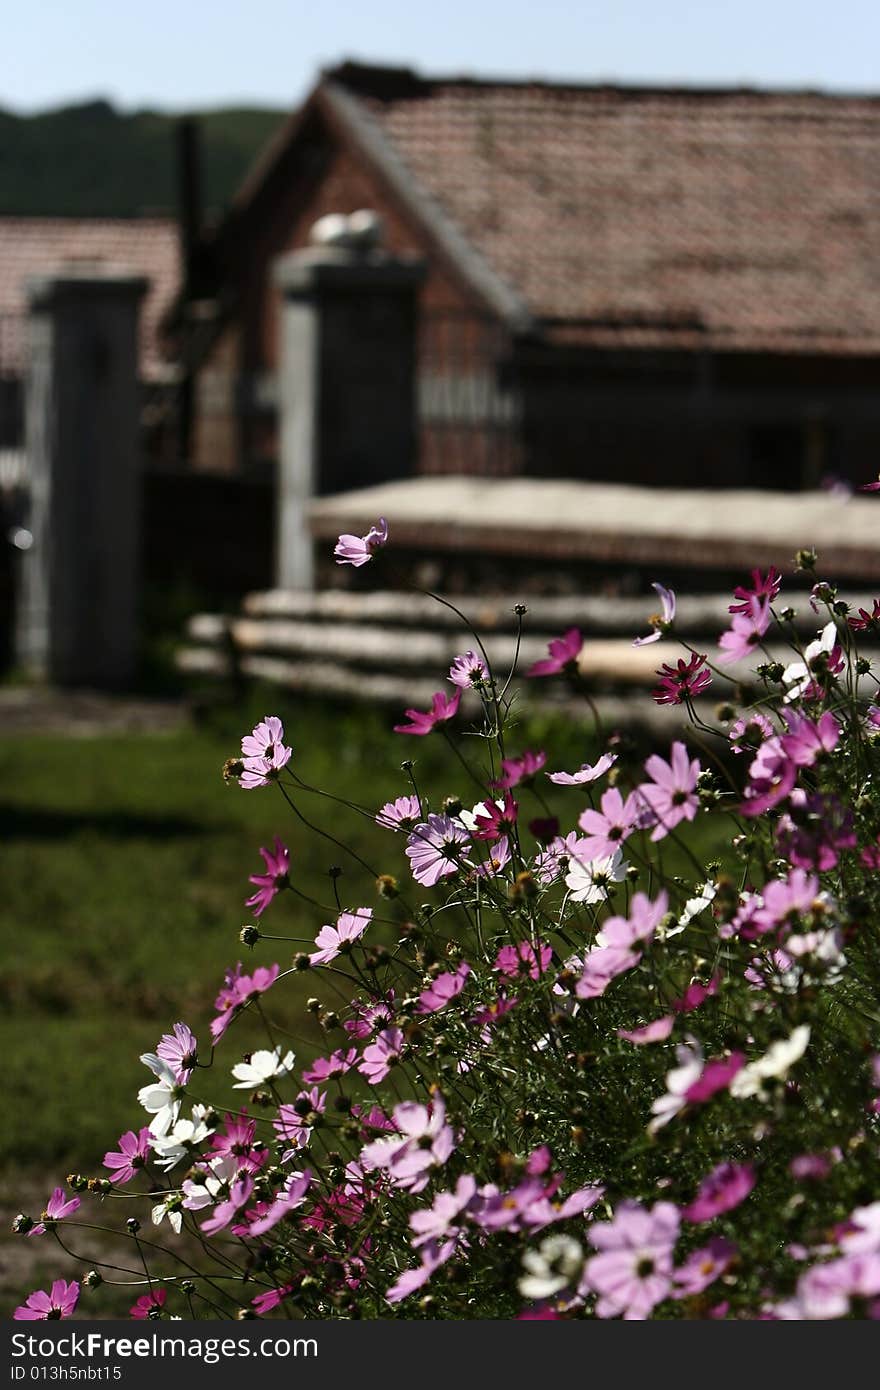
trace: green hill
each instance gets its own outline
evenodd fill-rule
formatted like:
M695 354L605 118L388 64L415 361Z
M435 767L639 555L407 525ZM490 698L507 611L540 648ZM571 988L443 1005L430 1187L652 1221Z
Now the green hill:
M176 116L146 110L124 114L104 100L23 117L0 109L0 215L131 216L175 213L175 134ZM223 109L193 113L200 123L201 139L202 203L207 212L220 212L226 207L250 164L288 113L269 109Z

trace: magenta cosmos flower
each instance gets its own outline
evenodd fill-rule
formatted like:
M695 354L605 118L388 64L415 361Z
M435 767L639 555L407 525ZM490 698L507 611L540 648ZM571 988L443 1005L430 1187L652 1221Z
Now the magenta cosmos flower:
M167 1290L161 1287L154 1289L138 1298L130 1310L129 1315L133 1320L146 1320L161 1313L167 1298Z
M53 1192L48 1202L41 1221L35 1225L27 1232L28 1236L37 1236L46 1233L46 1221L55 1222L73 1214L82 1205L78 1196L68 1199L62 1187L56 1187Z
M752 1165L729 1162L720 1164L705 1177L700 1186L696 1197L690 1205L682 1209L682 1215L691 1222L706 1222L738 1206L750 1194L756 1183L756 1174Z
M516 824L518 813L518 804L507 790L502 806L498 806L496 802L491 800L483 803L474 817L473 835L475 839L490 842L496 841L510 834Z
M782 581L781 572L771 565L765 577L757 567L751 571L751 588L744 586L736 586L734 590L734 603L730 605L728 611L734 614L750 614L754 599L766 598L771 602L778 596Z
M150 1133L148 1127L143 1127L136 1133L129 1130L118 1139L119 1150L106 1152L102 1164L112 1172L111 1182L123 1184L132 1180L138 1171L143 1169L151 1152Z
M433 697L431 710L426 712L410 709L404 711L411 723L394 726L394 732L419 736L427 736L439 723L443 723L454 717L458 710L461 697L461 689L457 689L452 695L447 697L446 692L436 692Z
M653 631L646 636L634 638L633 645L637 647L649 644L658 641L667 632L674 620L676 611L676 600L674 592L655 582L651 586L659 597L661 605L660 613L649 616L648 621Z
M645 769L653 781L639 785L636 794L646 802L657 821L651 836L652 841L658 841L683 820L694 820L699 806L696 789L700 768L699 759L689 760L685 744L675 741L672 746L670 762L666 762L656 754L646 760Z
M712 678L704 654L693 653L687 662L678 658L676 668L665 662L655 674L660 678L658 684L651 692L653 700L658 704L677 705L694 698L705 690L711 683Z
M372 917L372 909L361 907L353 913L342 913L334 925L323 925L317 936L315 944L319 949L310 955L310 962L313 966L330 963L343 953L351 949L352 944L361 937L369 925Z
M470 840L463 826L446 816L430 814L426 823L416 826L408 842L405 853L410 860L413 877L424 886L433 886L443 877L455 873L461 863L463 848Z
M80 1287L78 1283L60 1279L53 1282L49 1294L41 1290L30 1294L23 1305L16 1308L13 1314L13 1320L50 1320L63 1319L71 1316L76 1308L79 1297Z
M269 967L259 967L250 975L243 975L241 961L225 974L224 984L215 1000L215 1004L218 1014L211 1024L211 1034L215 1045L226 1032L233 1019L250 998L269 989L279 975L280 967L277 963Z
M261 916L277 894L289 885L290 856L289 851L278 836L274 836L274 850L261 847L260 852L265 864L266 873L249 876L249 882L257 886L257 891L244 904L252 909L255 917Z
M578 628L570 628L562 637L551 640L548 646L548 657L536 662L527 670L526 675L532 677L542 677L555 675L571 670L576 670L576 662L583 645L583 637Z
M360 567L370 561L375 550L387 544L389 532L388 523L384 517L380 517L376 525L372 526L366 535L360 537L347 533L340 534L334 550L337 564L349 564L355 567Z
M631 1202L621 1202L611 1222L594 1223L588 1232L591 1243L600 1253L588 1259L585 1268L585 1291L592 1290L598 1295L596 1313L601 1319L622 1316L626 1320L644 1320L672 1290L673 1250L679 1233L680 1215L674 1204L662 1201L649 1210Z

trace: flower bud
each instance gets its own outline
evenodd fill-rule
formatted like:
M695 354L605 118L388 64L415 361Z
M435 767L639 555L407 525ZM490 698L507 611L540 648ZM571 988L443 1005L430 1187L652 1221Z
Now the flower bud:
M306 1008L311 1013L318 1013L322 1006L321 1002L318 998L310 997L306 1002Z
M81 1192L86 1190L88 1185L88 1180L83 1176L79 1174L69 1174L66 1179L67 1185L75 1192Z
M133 1236L139 1232L141 1228L141 1223L134 1217L126 1219L126 1228L129 1234Z
M13 1233L25 1235L32 1229L35 1223L29 1216L23 1213L18 1213L13 1220L11 1228Z
M463 805L459 797L454 796L450 796L445 798L442 804L442 813L452 818L458 817L463 809Z
M292 963L295 970L302 972L311 968L311 963L309 955L303 952L299 952L294 955Z
M261 932L257 926L245 924L241 929L239 936L240 941L246 946L253 947L260 938Z
M103 1277L99 1271L92 1269L85 1276L83 1282L86 1286L92 1289L99 1287L104 1282Z
M223 765L221 774L224 781L227 785L239 779L245 770L243 759L239 757L234 757L226 760Z
M818 554L813 548L805 548L797 551L794 558L794 562L796 570L807 572L814 572L818 562Z

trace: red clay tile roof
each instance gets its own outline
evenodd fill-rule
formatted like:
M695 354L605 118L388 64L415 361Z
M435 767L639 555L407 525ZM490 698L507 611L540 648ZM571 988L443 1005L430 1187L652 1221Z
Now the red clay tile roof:
M0 217L0 372L18 374L24 369L26 354L25 320L27 311L25 281L31 276L44 274L85 261L96 261L147 276L151 282L141 308L141 372L148 377L157 373L161 364L157 333L160 316L180 284L180 261L176 223L170 219L97 219Z
M420 185L502 280L523 299L533 315L566 339L610 346L707 346L719 350L850 354L880 351L880 98L797 92L657 90L423 78L348 64L325 75L330 90L344 90L368 133L379 134Z

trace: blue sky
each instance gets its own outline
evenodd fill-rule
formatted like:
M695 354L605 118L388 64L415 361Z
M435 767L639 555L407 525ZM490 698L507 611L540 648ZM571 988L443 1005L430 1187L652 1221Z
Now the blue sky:
M6 5L2 25L4 61L0 70L0 106L29 112L64 102L106 96L128 109L149 105L174 110L231 103L291 106L305 93L318 67L348 57L413 65L425 72L669 83L746 84L868 91L880 89L880 1L840 0L834 5L805 0L581 0L371 0L74 0L34 0L28 5Z

